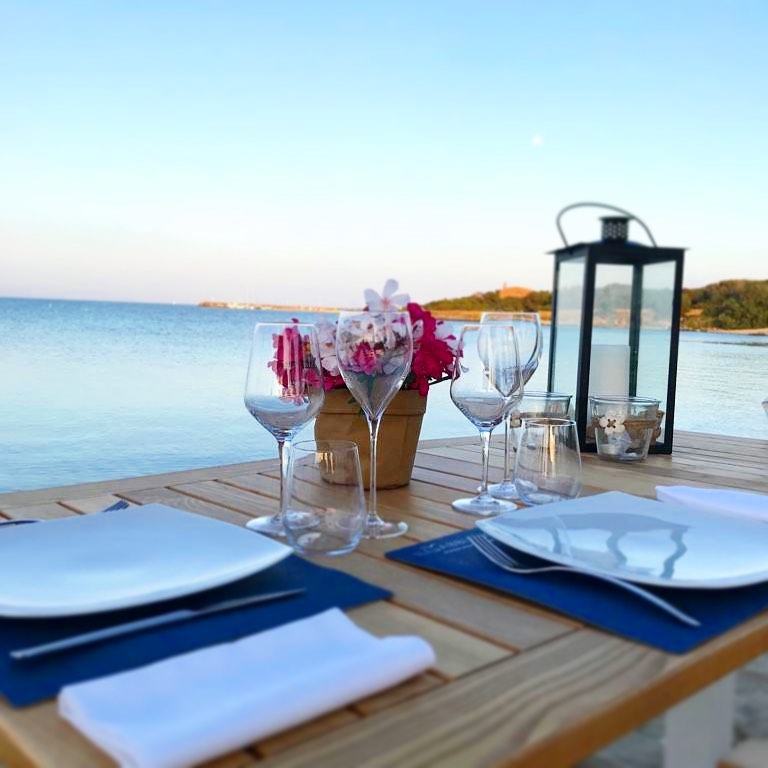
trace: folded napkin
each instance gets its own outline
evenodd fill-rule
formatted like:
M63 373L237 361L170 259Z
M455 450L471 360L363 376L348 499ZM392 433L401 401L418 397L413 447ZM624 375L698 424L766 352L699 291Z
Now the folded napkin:
M66 687L59 696L59 713L125 768L180 768L191 766L252 743L398 683L434 665L435 657L430 644L418 637L390 637L378 639L358 627L337 608L233 642L202 649L130 671Z
M757 493L725 488L700 488L685 486L656 486L656 496L659 501L677 504L701 510L735 515L768 521L768 495Z

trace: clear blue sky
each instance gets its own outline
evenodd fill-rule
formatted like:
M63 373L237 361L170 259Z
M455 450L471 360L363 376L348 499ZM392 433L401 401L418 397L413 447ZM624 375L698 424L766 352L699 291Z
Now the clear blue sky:
M358 304L363 287L378 287L392 275L418 300L485 290L507 283L549 287L552 261L543 252L559 244L553 220L560 207L577 200L598 199L628 208L649 222L660 244L689 246L685 283L692 286L727 277L768 278L768 3L764 1L500 2L434 0L267 1L133 0L0 1L0 295L186 301L209 298L289 303ZM595 239L593 213L572 214L573 238Z

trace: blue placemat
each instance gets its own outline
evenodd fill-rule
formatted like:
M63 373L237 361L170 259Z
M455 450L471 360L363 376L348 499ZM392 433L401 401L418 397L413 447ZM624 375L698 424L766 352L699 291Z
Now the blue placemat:
M0 691L13 706L24 706L55 695L65 685L141 666L203 647L229 641L318 613L335 606L343 609L390 597L392 593L336 570L319 566L292 556L268 570L238 582L190 597L155 604L144 608L118 611L92 616L51 619L0 619ZM190 606L197 607L230 599L291 588L300 586L308 588L305 593L297 597L215 615L37 659L14 661L8 656L11 650L34 645L140 618Z
M768 584L722 590L670 589L648 589L701 621L701 627L695 628L684 625L642 600L618 588L592 578L574 573L553 573L526 576L510 574L495 566L474 549L468 540L469 535L478 535L479 531L465 531L393 551L386 556L400 562L455 577L543 605L594 626L671 653L684 653L730 629L768 608ZM541 566L545 562L514 550L514 558L522 563Z

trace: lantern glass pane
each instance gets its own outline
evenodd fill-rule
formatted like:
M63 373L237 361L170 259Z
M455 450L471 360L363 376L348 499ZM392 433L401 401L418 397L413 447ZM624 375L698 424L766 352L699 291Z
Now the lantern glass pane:
M628 396L630 389L630 326L633 266L625 264L611 264L598 262L595 266L595 286L589 381L589 395ZM594 442L594 434L588 429L586 436L586 443Z
M607 395L626 396L629 392L630 346L630 315L633 269L632 265L622 265L598 263L595 269L595 290L589 391L591 395Z
M637 395L644 397L651 397L661 401L660 409L666 412L666 406L672 336L672 326L675 272L675 263L671 261L647 265L643 269L642 320L639 345L637 387ZM664 440L664 430L658 440Z
M575 396L577 382L584 281L585 273L585 257L578 257L561 261L559 265L557 288L557 315L553 320L554 326L553 331L556 346L553 364L554 368L552 390Z

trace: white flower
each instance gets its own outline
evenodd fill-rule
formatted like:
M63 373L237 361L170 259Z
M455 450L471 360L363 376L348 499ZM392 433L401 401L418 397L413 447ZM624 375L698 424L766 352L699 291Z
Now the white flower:
M455 353L458 346L458 338L453 333L451 325L439 319L436 324L435 337L438 339L443 341L447 344L451 351Z
M320 358L323 369L333 376L340 376L336 351L336 324L326 321L322 321L316 324L320 349Z
M400 309L409 303L410 299L409 294L396 294L398 287L398 282L393 279L388 279L385 285L381 296L372 289L365 290L364 295L367 309L372 312L381 311L395 311Z
M626 428L624 424L625 420L625 414L615 411L607 411L606 414L599 419L599 425L605 432L606 436L610 436L614 434L618 435L624 433Z

